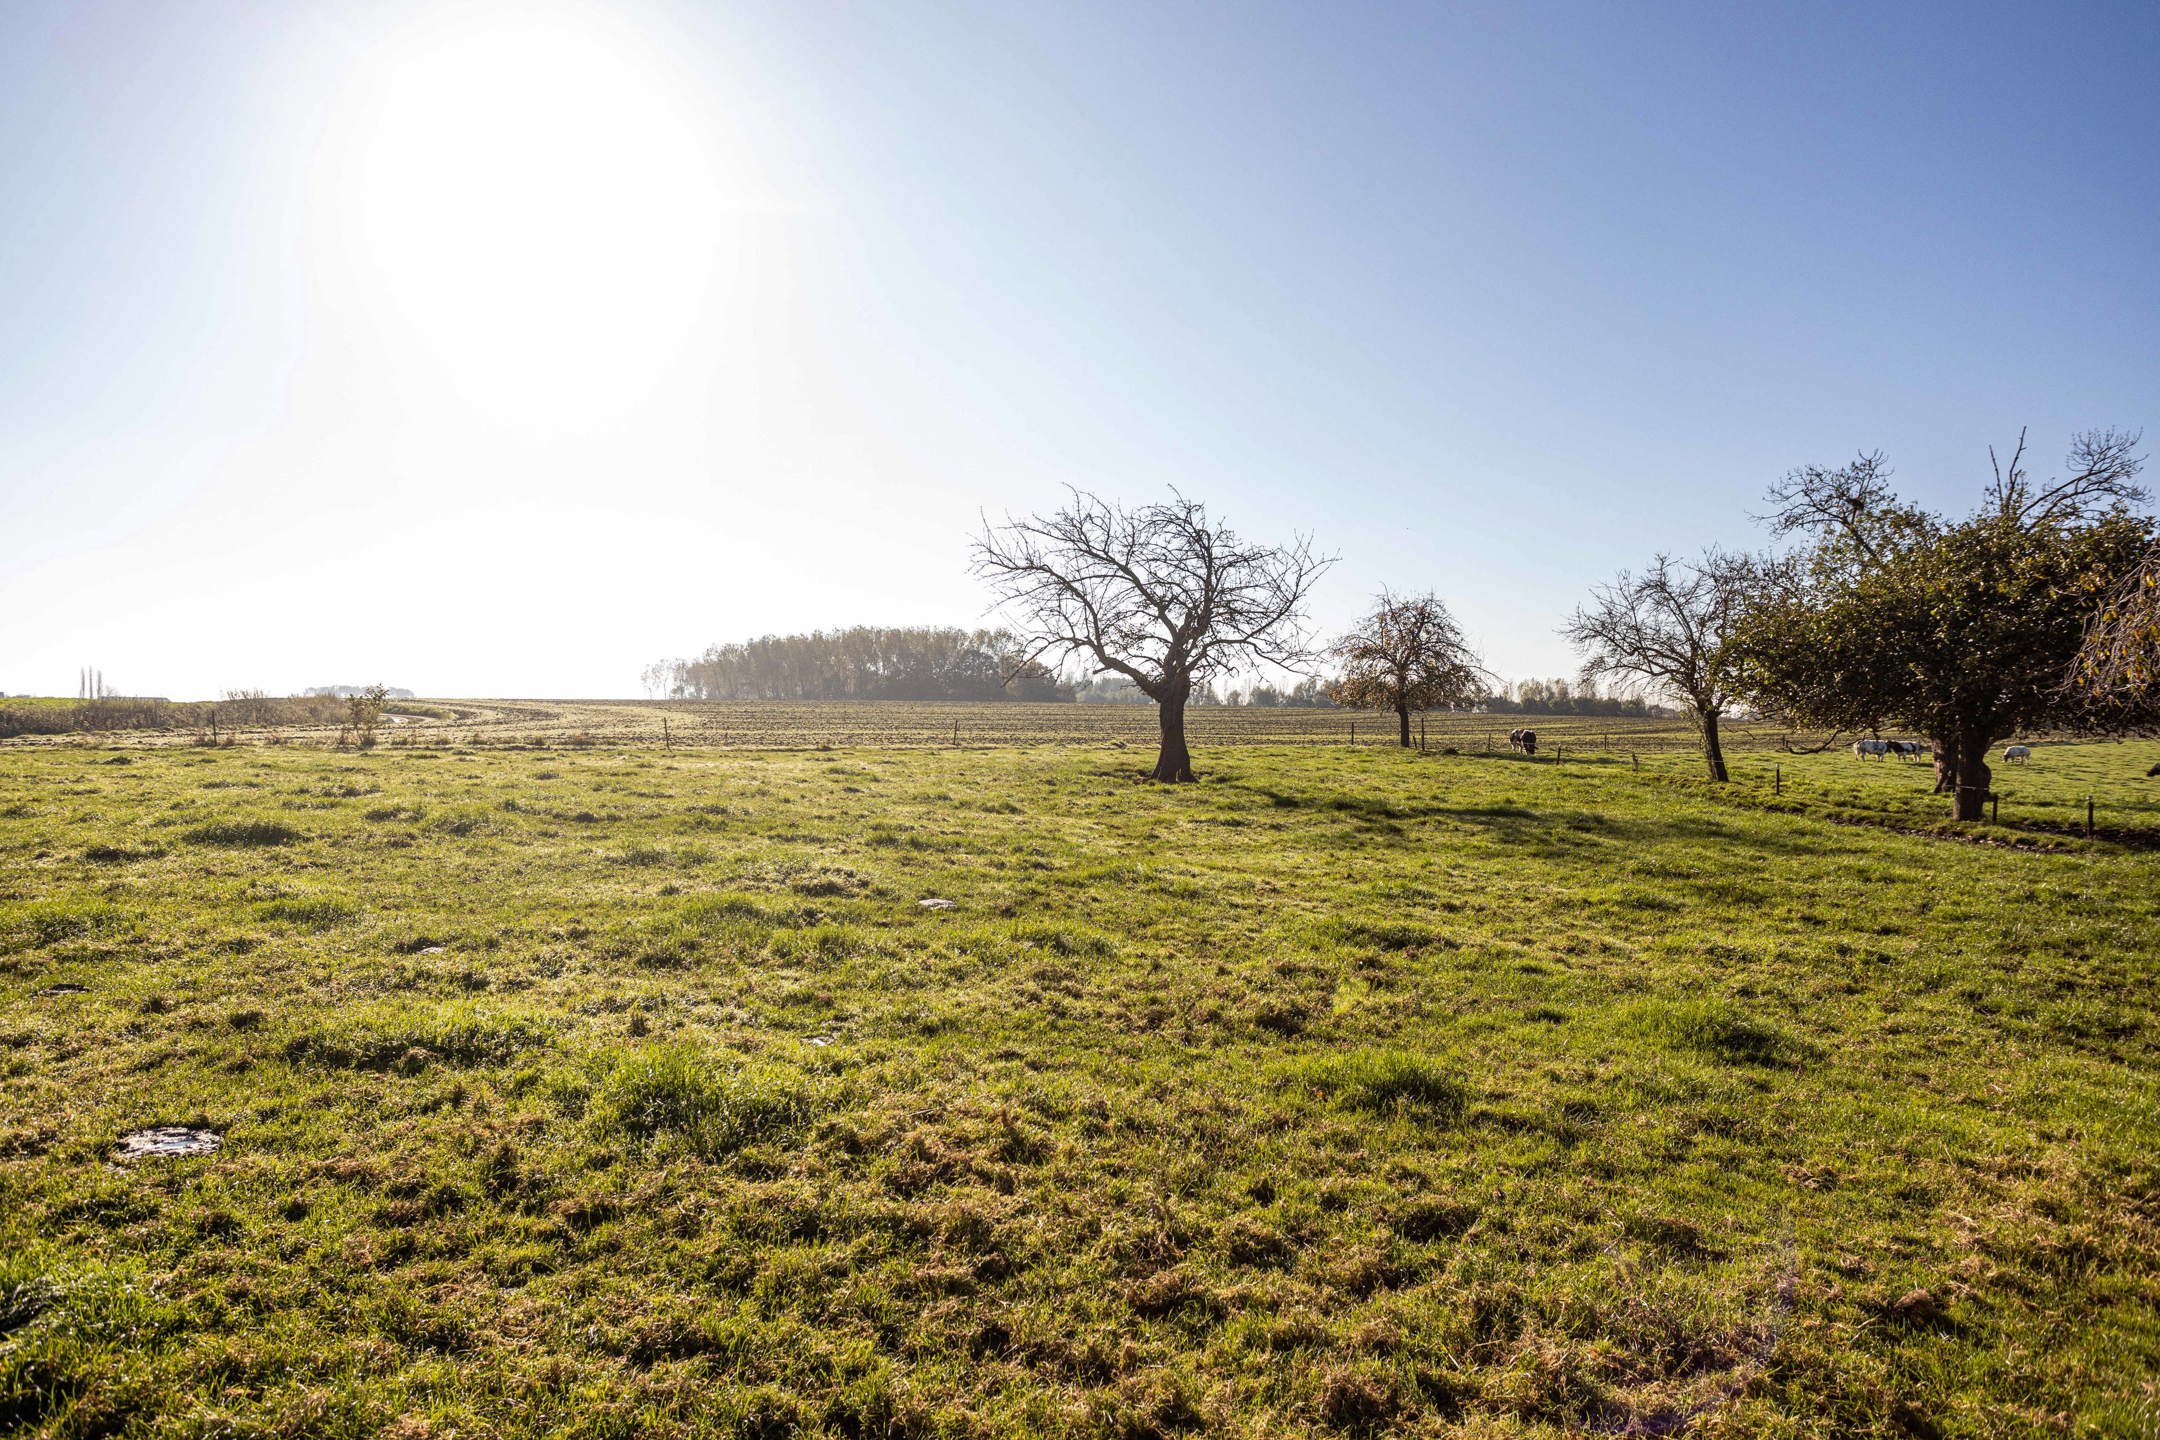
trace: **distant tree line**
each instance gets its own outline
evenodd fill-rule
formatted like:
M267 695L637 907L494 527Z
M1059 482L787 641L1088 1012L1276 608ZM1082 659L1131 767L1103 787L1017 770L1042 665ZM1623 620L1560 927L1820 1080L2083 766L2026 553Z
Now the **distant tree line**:
M270 697L256 690L236 690L215 701L177 702L162 698L110 696L84 700L18 697L0 704L0 739L20 736L129 731L196 730L214 733L236 727L324 726L344 721L348 702L329 696Z
M853 627L840 630L766 636L738 643L710 646L696 658L663 660L645 668L642 681L648 693L673 699L742 700L1071 701L1077 686L1025 654L1017 638L1004 631L939 627Z
M1189 703L1195 706L1239 706L1309 708L1331 708L1337 703L1329 694L1327 683L1316 677L1308 677L1284 688L1264 681L1255 681L1242 689L1229 683L1209 683L1196 686ZM1133 682L1119 675L1107 675L1074 681L1074 699L1083 704L1156 704Z
M1496 713L1614 717L1645 717L1664 713L1663 707L1654 706L1639 693L1603 693L1595 678L1571 682L1564 678L1525 680L1501 687L1478 703L1477 708Z

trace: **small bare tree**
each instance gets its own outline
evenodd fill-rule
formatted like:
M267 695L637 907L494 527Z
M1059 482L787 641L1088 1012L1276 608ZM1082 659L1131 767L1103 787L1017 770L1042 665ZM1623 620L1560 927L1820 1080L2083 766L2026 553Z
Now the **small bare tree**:
M1400 743L1405 749L1411 745L1411 713L1463 705L1480 693L1490 679L1479 666L1444 603L1431 593L1405 598L1382 591L1373 610L1330 650L1345 672L1328 687L1328 695L1340 705L1393 710L1398 716Z
M2160 722L2160 545L2150 549L2139 567L2112 587L2089 622L2073 676L2073 683L2088 696L2114 705L2122 714L2122 723L2149 726Z
M973 572L984 579L1018 622L1023 638L1009 665L1080 655L1096 674L1122 675L1159 707L1160 748L1152 779L1185 783L1195 779L1185 735L1185 707L1213 677L1264 663L1296 668L1311 658L1302 613L1312 585L1333 559L1314 555L1305 536L1284 547L1252 544L1210 520L1203 506L1173 492L1171 500L1129 508L1074 488L1067 504L1054 513L985 526L973 549Z
M1561 633L1583 654L1583 679L1611 678L1640 682L1684 706L1697 727L1710 778L1721 783L1729 778L1720 743L1719 720L1736 696L1735 666L1727 643L1740 618L1753 569L1747 560L1711 551L1699 563L1675 562L1661 553L1640 577L1624 571L1613 583L1595 588L1590 606L1579 608Z

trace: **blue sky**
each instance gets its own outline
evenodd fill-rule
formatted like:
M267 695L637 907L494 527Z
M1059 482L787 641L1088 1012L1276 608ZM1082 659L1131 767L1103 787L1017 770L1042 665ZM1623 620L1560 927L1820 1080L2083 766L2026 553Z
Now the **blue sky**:
M1438 590L1504 675L1566 674L1573 659L1552 631L1591 584L1658 551L1758 544L1761 492L1790 466L1883 447L1909 495L1963 505L2021 425L2050 461L2079 427L2152 425L2160 396L2160 7L712 3L14 4L0 20L0 691L72 693L76 666L97 663L124 690L185 696L378 678L433 694L630 694L646 660L772 629L983 618L964 552L978 515L1052 504L1067 482L1138 500L1178 485L1256 536L1308 531L1342 558L1315 603L1319 629L1339 630L1378 587Z

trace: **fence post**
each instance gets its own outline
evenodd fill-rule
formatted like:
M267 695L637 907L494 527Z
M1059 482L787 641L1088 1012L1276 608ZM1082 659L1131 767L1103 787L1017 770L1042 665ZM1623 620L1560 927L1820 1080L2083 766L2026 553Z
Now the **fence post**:
M1991 813L1990 820L1991 824L1999 823L1999 792L1990 792L1989 796Z
M1639 754L1635 752L1631 752L1631 764L1632 768L1639 771Z
M1774 793L1778 795L1782 795L1782 773L1781 766L1774 766Z
M670 723L667 717L663 715L663 730L664 748L671 751L672 747Z
M2093 797L2088 795L2086 823L2086 838L2090 839L2094 837L2095 829L2094 804Z
M1427 740L1426 717L1421 713L1419 719L1419 746L1421 753L1428 749Z
M1356 740L1356 724L1354 720L1349 724L1349 742L1354 745Z

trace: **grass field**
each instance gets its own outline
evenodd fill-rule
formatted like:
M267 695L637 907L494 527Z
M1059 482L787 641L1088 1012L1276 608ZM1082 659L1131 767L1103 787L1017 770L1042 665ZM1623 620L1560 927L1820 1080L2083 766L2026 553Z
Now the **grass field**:
M1196 714L1199 786L1136 785L1150 714L1058 706L1115 731L955 748L655 749L646 707L496 706L374 749L12 746L0 757L0 1428L35 1434L360 1436L1253 1434L2160 1435L2160 889L2158 744L2051 746L1999 780L2004 820L1969 843L1927 835L1942 811L1918 769L1744 749L1735 785L1713 792L1673 746L1554 762L1337 744L1216 744ZM217 1131L213 1156L115 1163L122 1135L168 1123ZM2072 834L2094 794L2103 838Z
M1157 735L1156 711L1148 705L891 702L704 702L437 700L393 703L379 741L398 747L620 746L661 748L671 742L697 748L927 747L1153 743ZM1435 713L1423 723L1431 746L1505 750L1508 730L1528 723L1558 743L1653 752L1694 745L1692 732L1683 720L1456 714ZM1394 716L1327 708L1271 707L1195 707L1188 722L1196 745L1396 743ZM239 732L243 741L327 743L339 733L336 723ZM189 743L202 733L184 726L130 735L132 743ZM1734 745L1774 744L1776 733L1737 726ZM113 739L65 734L31 737L20 743L69 744ZM74 702L0 702L65 708Z

